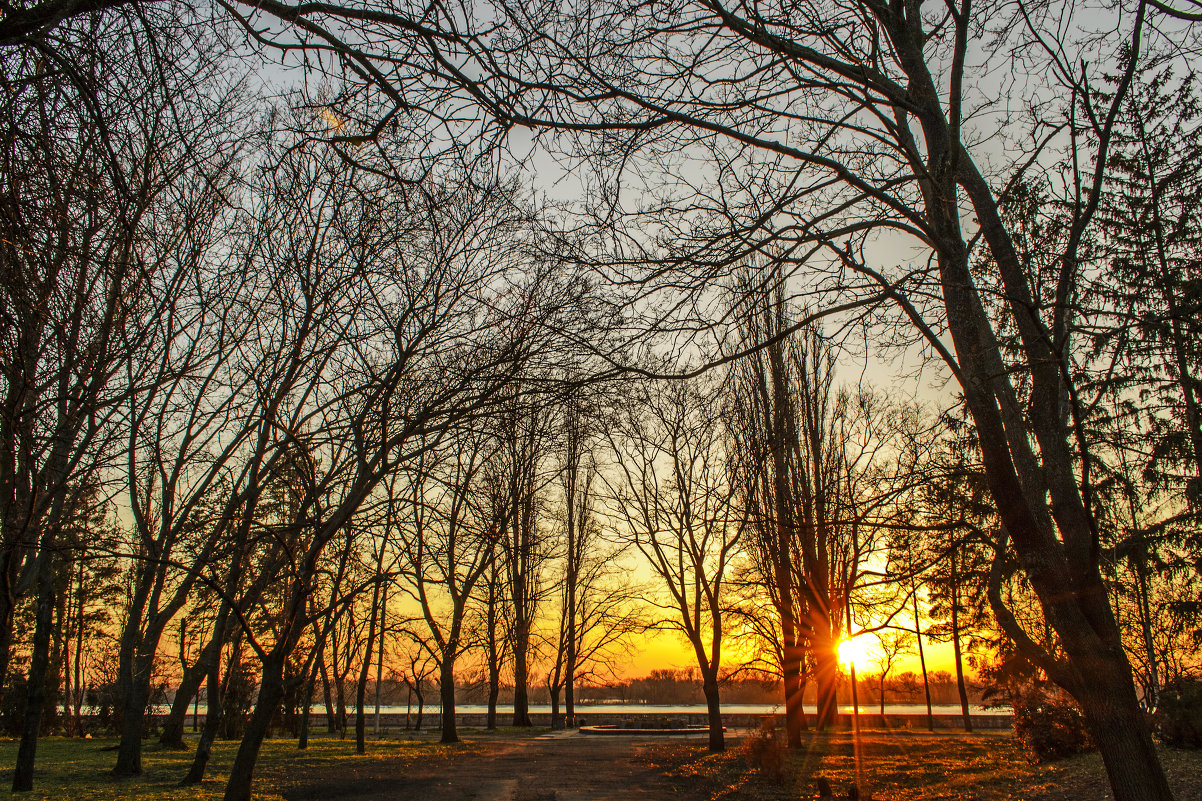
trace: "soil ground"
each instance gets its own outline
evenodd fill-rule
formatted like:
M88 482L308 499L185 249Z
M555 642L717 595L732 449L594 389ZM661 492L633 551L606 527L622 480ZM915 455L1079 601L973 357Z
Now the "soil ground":
M777 766L749 758L743 732L730 732L726 754L708 754L705 738L598 737L569 733L476 741L443 762L402 764L386 758L366 762L347 760L322 766L320 772L273 781L285 801L650 801L689 799L716 801L788 801L817 798L817 777L829 780L837 798L846 798L854 782L878 801L926 801L964 799L979 801L1105 801L1112 798L1099 757L1093 753L1043 766L1028 765L1012 736L1001 732L975 734L892 731L865 732L859 742L858 772L855 737L847 731L811 736L799 752L780 752ZM1202 753L1166 749L1162 755L1179 801L1202 801Z
M277 789L286 801L509 801L662 801L679 798L674 785L644 753L650 742L640 738L553 733L530 738L489 741L483 750L469 749L452 760L452 764L410 765L401 773L388 759L359 764L351 761L324 766L319 774L276 780ZM690 752L697 750L695 737L685 748Z

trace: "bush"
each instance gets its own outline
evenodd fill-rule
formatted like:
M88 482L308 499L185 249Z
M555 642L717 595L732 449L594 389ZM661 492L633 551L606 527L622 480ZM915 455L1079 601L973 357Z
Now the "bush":
M1015 732L1029 759L1036 763L1058 760L1086 751L1094 750L1094 745L1086 730L1082 714L1075 702L1061 690L1037 686L1015 698L1013 707Z
M1183 677L1165 686L1161 692L1155 720L1157 733L1164 743L1181 748L1202 748L1202 681L1195 677Z
M783 781L787 750L785 742L775 727L775 717L768 717L761 724L758 730L745 739L743 746L744 755L748 765L756 770L762 776L778 784Z

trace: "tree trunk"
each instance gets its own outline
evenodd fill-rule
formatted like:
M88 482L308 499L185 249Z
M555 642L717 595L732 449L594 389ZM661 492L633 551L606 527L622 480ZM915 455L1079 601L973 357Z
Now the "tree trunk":
M140 654L133 658L130 670L122 672L118 682L121 707L121 725L116 764L111 773L115 776L133 776L142 774L142 739L145 723L145 712L149 697L149 679L150 661Z
M317 681L318 668L316 663L312 668L304 689L304 705L302 711L297 746L298 750L307 750L311 718L311 709Z
M0 581L4 582L4 587L0 588L0 700L2 700L4 690L7 686L7 679L11 662L11 653L13 644L15 599L11 595L6 569L0 566Z
M514 653L514 701L513 726L518 727L528 727L532 725L529 715L528 684L528 656L530 632L528 627L524 621L518 620L515 624Z
M816 728L824 730L836 724L838 720L837 691L838 671L838 661L836 645L830 634L830 621L827 613L816 613L812 637L812 655L814 663L814 676L816 687Z
M565 726L560 708L559 687L555 686L548 686L551 711L551 726L552 730L562 730Z
M926 665L921 631L917 592L915 591L912 596L914 614L916 639L924 689L927 714L928 731L934 731L933 713L928 673Z
M442 664L440 670L440 696L442 712L441 719L441 734L440 743L454 743L459 742L456 725L456 697L454 679L454 657L449 648L444 652Z
M1172 794L1162 770L1157 769L1160 763L1142 712L1139 708L1129 673L1125 676L1111 666L1095 663L1098 670L1092 673L1075 694L1080 704L1090 732L1100 751L1116 801L1148 801L1152 799L1172 799Z
M366 684L371 664L371 659L375 645L377 618L377 606L379 601L380 585L378 580L373 590L367 640L358 678L356 690L356 714L355 721L356 743L356 752L361 755L366 753ZM377 576L381 565L377 564Z
M386 580L381 589L381 596L379 614L379 645L377 649L377 656L374 695L375 706L374 733L378 739L381 734L381 693L383 656L386 645L386 617L388 584Z
M319 669L322 681L324 705L326 710L327 732L333 734L336 730L336 720L328 672L325 661L324 648L318 653L318 661Z
M37 581L38 591L35 614L36 620L27 683L27 703L23 719L21 740L18 750L12 785L13 791L29 791L33 789L33 778L37 746L46 694L52 633L52 620L54 605L54 584L48 563L44 562L39 568Z
M789 748L799 748L802 744L801 733L805 728L804 703L803 659L804 651L796 642L796 634L786 638L782 646L782 664L785 711L786 740Z
M488 700L486 724L486 729L490 731L496 730L497 726L497 710L499 698L500 682L499 672L490 664L488 690Z
M952 595L951 616L952 638L956 672L957 687L961 708L964 730L970 734L973 730L963 669L963 662L960 641L959 618L959 587L958 580L956 550L953 549L951 557L951 591Z
M565 710L565 726L571 728L575 728L575 710L573 668L570 668L567 674L564 688Z
M76 657L73 664L75 693L73 697L73 724L76 735L82 737L84 733L82 718L82 707L84 698L82 656L84 649L84 636L85 628L84 624L85 598L83 584L83 566L81 561L76 598L76 610L75 649ZM4 678L0 676L0 682Z
M716 675L706 673L703 678L703 692L706 700L709 731L708 750L712 752L721 752L725 750L724 735L720 705L719 688Z
M68 589L60 602L58 628L61 641L61 659L60 666L62 673L62 714L64 734L68 737L75 736L74 723L71 713L71 700L73 696L71 665L72 650L71 646L74 609L75 584L70 577L74 573L74 569L68 569ZM78 662L78 652L74 653Z
M1133 557L1136 561L1135 570L1137 577L1137 592L1140 623L1148 665L1148 669L1145 682L1146 688L1145 706L1150 709L1155 709L1158 705L1160 690L1159 665L1151 627L1151 616L1147 579L1147 559L1146 550L1141 547Z
M223 694L220 679L220 653L218 658L214 660L206 674L206 713L205 722L197 746L193 761L188 773L180 783L185 786L199 783L203 780L211 753L212 745L219 732L223 713Z
M252 801L253 772L264 739L284 695L283 669L287 654L272 652L263 661L260 688L255 707L248 723L234 760L224 795L224 801Z
M209 672L209 665L212 651L220 652L220 644L212 640L197 658L196 663L189 669L185 670L168 715L165 720L160 738L160 744L171 749L182 750L187 748L183 738L185 723L189 703L198 694L200 686Z

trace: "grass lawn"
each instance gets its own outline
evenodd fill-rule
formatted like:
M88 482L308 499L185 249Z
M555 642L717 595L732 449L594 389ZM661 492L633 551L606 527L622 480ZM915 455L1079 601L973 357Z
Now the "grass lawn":
M115 759L116 738L78 739L51 737L39 741L33 793L12 793L10 789L17 748L16 740L0 739L0 798L33 801L70 799L74 801L107 801L111 799L138 801L208 801L221 798L238 742L216 741L204 784L183 788L177 785L192 763L193 751L164 750L155 739L144 740L143 776L118 780L109 775ZM392 760L399 771L419 762L426 769L441 762L449 765L458 756L482 750L490 737L530 736L529 729L520 735L502 728L496 732L460 730L478 742L447 747L438 745L436 732L412 739L368 739L368 754L356 756L353 732L345 739L321 735L312 736L307 751L298 751L294 739L273 739L265 741L255 773L256 798L279 799L279 793L293 778L314 774L336 761L341 766L355 760L367 767L371 761Z
M1112 798L1101 762L1095 753L1044 765L1030 765L1009 732L989 732L977 734L916 732L908 731L867 731L861 735L860 760L864 786L876 801L935 801L941 799L1000 801L1004 799L1027 799L1043 801L1091 801ZM747 747L736 740L725 754L710 754L683 743L654 744L645 755L676 781L684 797L714 801L779 801L817 798L817 778L829 780L836 797L845 797L857 777L854 737L850 732L840 731L824 735L810 734L803 750L786 755L779 775L750 766ZM1178 801L1202 801L1202 752L1162 749L1161 755Z
M506 779L554 799L556 786L574 797L591 798L588 792L605 790L605 799L688 799L692 801L794 801L817 798L816 779L828 779L837 797L844 797L857 777L856 750L851 732L809 735L803 750L786 753L776 775L749 765L747 745L731 735L726 754L708 754L703 741L573 737L564 740L531 738L547 729L503 729L497 732L462 730L469 741L449 747L438 745L434 733L403 739L369 740L367 756L355 755L353 738L314 736L307 751L297 751L294 740L267 740L256 773L256 798L277 801L286 793L294 798L324 798L332 786L348 798L372 800L383 790L407 781L406 797L417 797L456 781L436 798L469 798L476 787ZM971 734L904 731L865 731L860 738L860 771L875 801L933 801L959 798L968 801L1097 801L1111 797L1100 760L1095 753L1041 766L1029 764L1008 732ZM119 781L108 775L114 760L115 739L78 740L47 737L39 745L35 792L13 796L8 791L17 742L0 740L0 799L96 801L210 801L220 799L237 742L217 742L207 781L199 787L181 788L176 784L191 762L192 752L166 751L153 740L145 741L144 776ZM1179 801L1202 801L1202 752L1165 749L1161 753ZM595 787L599 770L608 776L606 788ZM665 776L660 795L647 794ZM642 765L637 773L622 765Z

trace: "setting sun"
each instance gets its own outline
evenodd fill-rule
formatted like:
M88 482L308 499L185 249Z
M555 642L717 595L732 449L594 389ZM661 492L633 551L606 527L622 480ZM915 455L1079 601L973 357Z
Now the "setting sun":
M846 666L854 665L858 667L864 666L869 659L868 651L869 645L868 638L861 636L841 640L838 646L838 658L841 665Z

